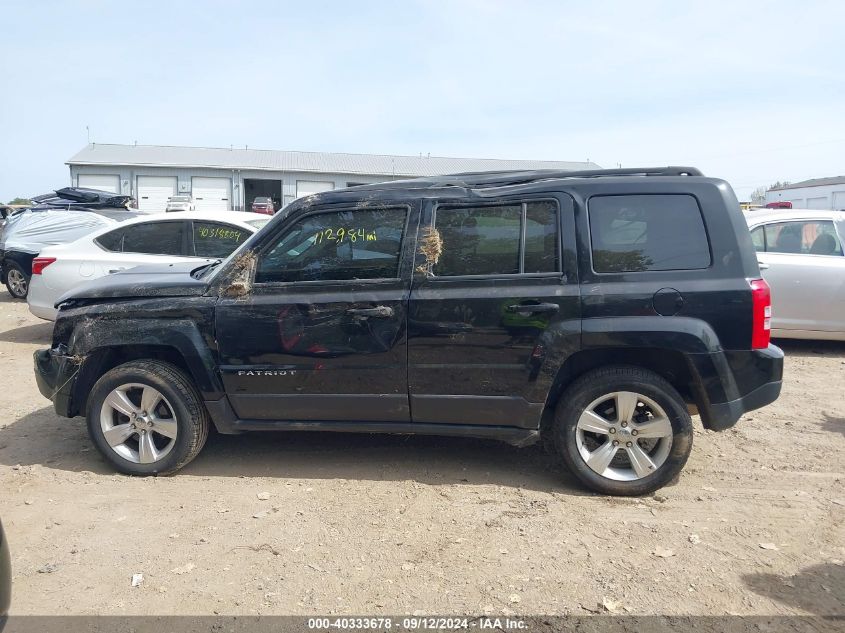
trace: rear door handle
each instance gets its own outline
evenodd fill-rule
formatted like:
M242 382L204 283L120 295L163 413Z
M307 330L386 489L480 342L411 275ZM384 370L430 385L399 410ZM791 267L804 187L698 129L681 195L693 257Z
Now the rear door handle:
M759 269L761 270L765 270L770 268L770 264L763 262L758 262Z
M558 304L552 303L539 303L535 304L531 303L525 304L516 304L508 306L507 309L509 312L524 313L554 313L559 311L560 307Z
M108 273L111 274L119 272L126 270L126 268L125 267L121 267L119 268L110 269L109 268Z
M346 311L347 315L363 318L367 318L371 317L376 318L391 318L394 314L394 309L388 306L377 306L372 308L350 309Z

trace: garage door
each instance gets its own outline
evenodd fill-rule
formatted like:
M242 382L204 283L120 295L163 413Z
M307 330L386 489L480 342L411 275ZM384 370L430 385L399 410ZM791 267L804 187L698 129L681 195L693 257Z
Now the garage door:
M832 195L832 208L836 210L845 210L845 191L835 191Z
M93 189L110 192L115 194L119 193L119 176L117 175L78 174L78 186L80 187Z
M317 181L297 180L297 198L321 192L333 190L334 188L334 183L325 181Z
M807 209L825 209L829 208L829 201L827 197L816 197L807 199Z
M232 209L231 198L231 180L227 178L192 177L192 195L197 210L216 211L227 211Z
M176 195L177 183L177 177L151 176L137 176L137 192L138 208L143 211L156 212L164 212L166 208L168 199L171 196Z

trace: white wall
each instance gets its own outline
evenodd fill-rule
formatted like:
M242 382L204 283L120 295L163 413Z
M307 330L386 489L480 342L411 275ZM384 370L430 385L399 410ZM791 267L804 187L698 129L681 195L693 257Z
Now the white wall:
M770 191L766 193L766 202L792 201L794 208L806 208L845 209L845 183L833 185L827 185Z
M244 202L243 183L244 179L258 178L282 180L283 204L291 203L296 197L296 180L322 181L333 182L335 189L345 188L349 183L376 183L391 180L391 176L375 175L341 174L332 174L316 172L288 172L264 170L241 170L202 168L133 167L121 166L81 166L71 165L70 169L72 186L77 186L79 173L104 175L113 174L120 177L121 194L137 196L137 176L177 176L177 193L190 193L192 177L196 176L211 177L226 177L232 180L232 201L234 208L242 210Z

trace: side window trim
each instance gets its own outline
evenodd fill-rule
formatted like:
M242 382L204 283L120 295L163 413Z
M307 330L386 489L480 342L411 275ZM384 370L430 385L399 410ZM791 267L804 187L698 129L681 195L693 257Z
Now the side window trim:
M564 278L563 265L563 253L562 214L560 201L553 197L543 197L541 198L522 198L487 202L474 200L472 201L438 202L433 207L430 225L420 226L420 233L427 226L436 227L437 212L440 207L455 208L484 208L520 205L522 209L520 229L519 254L519 272L513 273L497 273L450 275L436 275L428 278L429 281L476 280L503 278L507 279L526 278ZM527 205L534 202L551 202L555 208L555 221L557 271L524 273L526 235L527 227Z
M337 285L348 285L350 280L331 280L325 279L315 280L275 281L256 281L256 275L258 271L258 264L263 256L267 253L287 234L288 230L302 220L318 215L343 212L354 212L362 209L346 204L335 207L328 206L316 208L304 214L288 218L282 226L265 240L255 251L256 259L256 264L253 268L251 283L258 289L269 289L284 287L322 285L326 286ZM408 233L413 213L411 205L401 202L393 204L377 204L363 208L367 210L400 210L405 212L405 221L397 259L397 273L396 277L354 279L351 283L380 284L394 284L402 280L402 268L405 251L410 240Z

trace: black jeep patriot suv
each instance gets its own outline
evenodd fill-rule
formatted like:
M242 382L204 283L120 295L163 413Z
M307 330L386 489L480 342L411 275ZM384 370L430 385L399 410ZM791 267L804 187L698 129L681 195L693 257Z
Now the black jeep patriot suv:
M467 174L393 182L319 194L295 201L224 262L136 268L83 285L62 298L51 349L35 353L38 386L61 416L85 415L94 445L118 471L135 475L169 474L191 461L202 448L212 423L221 434L268 430L309 430L437 434L494 438L522 446L543 439L585 485L607 494L636 495L654 491L678 474L692 451L692 414L699 414L705 429L731 428L743 413L775 401L781 388L783 352L769 344L770 300L738 202L728 184L687 167L573 172L538 171Z

